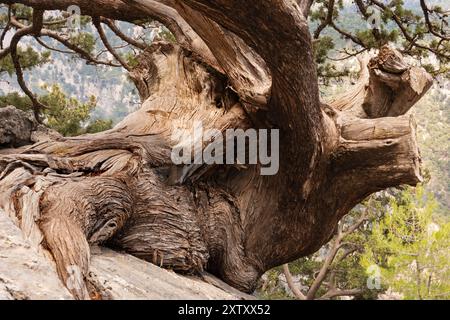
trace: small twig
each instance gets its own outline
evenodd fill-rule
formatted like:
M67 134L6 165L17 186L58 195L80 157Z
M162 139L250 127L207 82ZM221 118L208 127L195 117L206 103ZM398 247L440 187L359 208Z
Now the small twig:
M65 54L74 54L74 52L67 51L59 49L52 47L47 44L41 39L39 37L35 37L36 41L41 45L47 49L53 51Z
M343 50L344 52L347 56L340 58L334 58L327 56L327 60L328 59L332 61L341 61L346 60L353 57L357 56L362 53L368 50L367 48L364 48L354 53L350 53L346 50Z
M429 15L430 10L428 8L425 2L425 0L420 0L420 3L428 29L428 31L437 37L441 38L443 40L450 40L450 37L444 34L441 34L435 31L433 26L430 20Z
M362 293L362 290L360 289L353 289L345 290L333 289L335 290L331 290L324 294L319 300L326 300L334 298L340 296L354 296Z
M116 35L124 41L140 49L145 50L149 47L143 42L138 41L128 36L121 31L112 20L101 17L100 20L101 22L106 24Z
M94 17L93 19L93 23L96 28L103 43L108 50L113 56L127 71L131 71L132 69L131 68L125 61L114 49L109 42L103 29L101 25L100 19L98 17Z
M319 39L321 33L326 27L332 23L334 8L335 0L329 0L327 7L327 16L317 28L314 33L313 38L315 39Z
M91 56L88 52L77 46L73 44L67 39L64 38L56 32L46 29L41 29L38 36L44 36L49 37L59 42L69 49L73 51L73 54L77 54L83 59L93 64L105 65L115 67L120 67L121 65L110 62L104 61L99 60ZM13 16L10 21L15 27L23 29L27 27L19 22ZM0 58L2 57L0 51Z
M287 283L289 287L296 297L300 300L306 300L307 298L300 290L300 289L295 286L293 278L291 273L290 272L288 264L284 264L283 267L283 272L286 278Z

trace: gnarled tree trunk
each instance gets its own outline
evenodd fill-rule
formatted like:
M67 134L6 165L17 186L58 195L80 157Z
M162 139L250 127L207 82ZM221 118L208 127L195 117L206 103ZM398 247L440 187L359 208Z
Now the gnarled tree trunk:
M130 73L144 101L140 110L128 116L113 129L103 133L72 138L52 137L25 148L5 150L0 157L0 206L15 221L34 244L49 252L56 262L60 277L77 298L89 298L84 279L89 269L89 244L102 244L125 251L153 263L182 272L210 271L240 290L251 292L260 276L269 269L316 251L331 238L339 220L355 205L373 192L402 184L414 185L420 181L420 157L415 138L415 123L406 113L431 86L432 79L423 69L407 65L399 53L385 46L375 58L362 57L360 81L344 95L326 103L320 102L312 46L306 19L310 1L259 1L257 5L251 1L229 0L43 1L17 1L41 9L64 9L69 2L79 4L84 14L127 20L149 16L165 23L177 38L178 44L158 42L140 56L139 66ZM183 142L183 136L175 133L192 131L196 121L201 121L204 128L218 130L255 128L280 130L280 172L272 176L260 176L260 165L174 165L171 160L171 148ZM101 13L92 2L103 5ZM203 149L208 147L208 141L202 141Z

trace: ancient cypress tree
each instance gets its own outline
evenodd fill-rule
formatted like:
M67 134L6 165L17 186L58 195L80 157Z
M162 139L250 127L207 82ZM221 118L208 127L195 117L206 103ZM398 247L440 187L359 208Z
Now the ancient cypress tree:
M361 69L358 83L344 94L327 102L320 101L312 35L308 27L308 18L313 0L271 0L247 1L237 0L15 0L1 2L10 5L18 3L34 8L28 20L10 14L8 28L15 31L9 46L0 50L0 57L11 56L20 85L32 101L37 117L44 106L25 84L17 52L18 44L23 37L52 38L91 63L118 64L125 68L135 83L143 102L141 108L124 119L112 129L101 133L68 138L34 133L41 126L35 122L25 128L34 144L22 147L4 145L0 157L0 205L16 222L33 243L52 255L61 278L78 298L88 298L84 279L89 269L89 244L108 245L159 265L183 272L210 271L238 289L249 292L253 290L259 278L266 270L314 252L332 237L341 218L368 195L384 188L406 184L414 185L421 181L420 156L416 141L414 119L405 113L425 94L432 84L432 78L423 68L409 65L399 51L383 45L376 57L365 55L360 58ZM199 120L206 129L279 129L279 173L269 176L260 175L261 165L175 165L171 159L171 148L182 143L183 135L175 135L174 131L190 132ZM80 7L83 15L91 18L100 38L116 61L100 61L56 32L44 17L45 10L64 10L74 4ZM138 23L150 19L160 21L171 31L176 41L157 41L148 45L121 32L114 20ZM133 66L114 50L105 34L105 26L141 51ZM319 28L336 27L332 15L323 11ZM425 46L416 39L410 39L412 46ZM445 38L430 22L430 30ZM202 149L208 148L210 141L202 141ZM323 8L333 9L334 0ZM359 41L356 36L346 34L351 40ZM365 9L366 1L358 1Z

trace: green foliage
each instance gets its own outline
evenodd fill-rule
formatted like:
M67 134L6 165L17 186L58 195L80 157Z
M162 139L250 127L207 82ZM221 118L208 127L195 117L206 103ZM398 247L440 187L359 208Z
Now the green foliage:
M27 111L31 110L32 104L31 99L30 101L29 97L20 95L18 92L12 92L4 96L0 96L0 108L2 108L10 105L14 106L19 109L25 111Z
M423 160L429 174L429 181L425 186L428 191L433 193L440 206L435 210L444 216L450 213L450 161L449 155L450 143L450 114L448 110L450 99L444 88L439 87L437 83L434 89L418 102L413 111L418 124L417 137Z
M128 52L125 56L125 60L128 65L132 68L133 68L137 67L139 63L137 55L132 52Z
M86 32L79 32L72 36L71 36L70 40L71 44L75 45L90 54L94 51L96 43L96 41L92 33Z
M50 51L44 51L40 53L36 51L31 47L28 47L25 49L18 47L17 54L19 58L20 63L23 70L28 70L34 67L42 65L48 62L50 58ZM11 77L15 72L15 70L11 56L7 54L7 56L0 60L0 73L7 72Z
M329 36L324 36L314 42L314 51L316 59L317 64L325 63L328 59L327 60L327 55L329 51L335 48L335 46L333 38Z
M91 114L96 106L96 99L92 96L87 103L82 103L75 98L67 97L58 85L54 85L50 87L44 86L42 89L46 92L39 97L39 101L48 107L43 111L44 121L46 125L66 136L73 136L88 133L94 133L109 130L112 126L112 120L102 120L98 119L90 122ZM28 97L19 95L16 91L0 98L0 107L12 105L24 111L30 111L32 106L30 99Z
M113 121L112 120L108 120L96 119L87 126L85 130L85 133L96 133L105 131L111 129L113 125Z
M174 43L176 43L176 39L174 35L170 32L170 30L164 27L163 27L161 31L158 35L162 39L169 42Z
M44 91L37 99L47 107L43 112L44 121L47 125L64 135L69 136L77 135L85 133L92 133L106 130L112 127L112 121L97 120L91 121L91 112L96 108L96 99L91 96L88 102L83 103L74 98L66 96L66 95L59 86L45 86L41 89ZM44 64L50 62L50 51L37 51L31 46L26 47L22 46L18 46L17 51L20 63L23 71L31 70ZM4 107L8 105L12 105L24 111L29 111L33 108L30 99L16 92L11 92L3 96L0 96L0 107ZM71 36L69 41L83 50L91 54L96 50L96 40L91 32L81 32ZM60 14L52 15L46 18L46 28L56 31L65 31L67 25L64 18L67 18L67 13L61 12ZM32 12L32 8L22 5L11 5L11 14L20 19L22 23L27 24L31 23ZM0 74L6 73L10 76L14 75L16 71L13 64L11 56L9 55L0 60ZM2 10L0 10L0 27L5 28L9 20L8 12L2 5ZM83 16L81 19L81 27L85 28L92 18Z
M450 191L448 158L449 126L446 98L437 94L426 98L416 109L419 117L419 139L425 160L431 176L427 190L432 190L444 206L440 207L421 187L415 191L408 189L393 196L373 197L347 215L343 221L344 227L350 225L365 211L370 211L371 215L369 221L345 238L346 244L331 265L336 287L342 289L361 289L358 299L373 299L389 287L403 294L405 298L449 298L449 224L437 216L450 208L448 197ZM354 4L338 0L334 3L333 22L341 28L358 39L366 49L377 48L388 42L394 43L407 53L419 59L433 56L428 49L413 46L400 29L393 22L394 16L399 17L408 33L422 45L430 46L433 50L446 53L450 52L450 42L437 39L430 35L417 4L409 9L402 0L379 1L389 5L381 14L382 25L378 28L367 28L368 18L357 11ZM112 122L99 119L92 120L91 115L96 106L96 101L93 96L85 103L69 97L57 86L45 87L39 100L49 108L42 112L46 123L52 128L67 136L103 131L112 127ZM328 26L318 39L314 40L314 51L320 79L327 85L334 79L349 75L349 71L328 58L335 58L336 51L356 52L347 47L347 37ZM317 253L293 262L290 266L293 276L299 276L303 286L310 286L323 263L324 255L330 251L330 243ZM86 28L92 19L82 16L81 23L84 31L72 36L69 41L89 53L95 55L97 48L95 36ZM22 68L28 70L48 62L50 58L50 52L38 52L31 48L18 47L18 52ZM264 289L259 292L264 298L279 299L287 297L279 282L281 269L275 268L267 273L267 279ZM14 92L0 97L0 107L12 105L29 112L32 104L29 98ZM328 18L328 0L316 0L314 9L311 13L312 30ZM381 266L383 279L380 291L367 289L367 268L374 264ZM440 73L449 78L448 59L438 56L438 63L425 61L422 65L431 73L436 74ZM30 24L32 9L22 5L13 5L13 14ZM12 59L8 56L0 61L0 73L15 74ZM157 36L161 39L175 43L175 36L164 26ZM137 65L136 55L130 51L123 54L131 68ZM4 28L8 20L7 13L3 10L0 14L0 26ZM56 31L65 31L64 23L45 26ZM46 18L47 22L58 21L65 17L63 15ZM434 5L433 12L443 14L442 8ZM430 225L439 225L439 230L430 233ZM138 23L153 25L152 20L145 20ZM326 288L321 287L318 296L326 292ZM351 254L343 256L347 250L354 250Z
M318 75L322 83L329 86L331 79L339 78L350 75L348 70L338 70L334 62L330 62L328 54L335 48L335 43L333 38L329 36L324 36L314 41L314 49L315 59L318 67L317 68Z
M81 133L81 125L89 119L90 113L96 106L96 101L95 97L90 97L90 100L86 103L81 103L77 100L73 98L68 98L61 90L58 86L55 85L51 87L44 86L43 89L49 92L40 97L41 102L49 108L45 112L46 124L57 131L66 136L76 135Z
M325 26L316 41L322 42L322 38L331 37L334 43L334 48L326 48L326 56L340 58L351 55L363 49L376 49L387 43L395 45L404 53L410 55L419 60L424 64L429 72L434 75L441 74L450 79L449 66L449 55L450 49L448 15L439 5L439 0L428 0L429 17L433 33L428 28L419 1L388 0L375 2L368 0L361 0L363 9L359 8L354 1L345 3L335 0L331 23L327 20L329 12L329 0L317 0L309 17L312 34L316 37L315 33L319 25ZM336 72L337 68L328 60L323 58L323 50L316 50L319 74L324 79L323 83L327 85L331 82L326 79L339 78L347 74ZM425 59L433 58L432 63ZM380 8L376 3L381 4Z
M32 18L32 14L33 10L31 7L26 6L22 4L15 4L11 6L12 10L12 14L25 20L25 19L28 20ZM4 18L3 16L1 20L0 18L1 23L6 21L6 13Z
M392 190L374 195L349 213L343 220L343 230L354 224L364 212L368 219L357 229L345 237L343 241L344 245L332 263L327 276L317 293L316 298L321 296L327 292L331 280L337 289L360 289L354 299L377 299L380 293L384 293L389 289L408 299L450 299L450 293L450 236L450 224L446 218L439 215L436 202L432 195L426 192L423 186L401 190ZM293 275L298 277L303 289L310 287L322 266L335 241L335 237L318 252L290 263L290 270ZM275 268L266 274L266 280L258 292L262 297L280 299L289 297L280 281L281 268ZM380 288L373 288L368 286L369 269L377 265L381 271Z
M450 293L450 249L450 222L437 224L433 217L437 204L433 197L425 192L423 187L418 187L414 190L407 189L399 194L390 204L392 211L385 215L382 220L373 224L371 236L365 246L365 252L361 259L361 266L366 267L375 264L381 268L382 274L382 281L388 284L390 288L400 293L407 299L450 299Z
M363 204L353 210L346 216L342 222L344 230L355 224L363 213L367 214L367 221L360 226L356 231L347 235L342 241L342 248L337 254L330 267L326 278L316 295L316 299L320 297L328 291L328 285L331 281L335 287L341 290L359 289L360 293L355 296L355 299L376 299L379 294L388 288L383 286L379 289L369 289L367 286L367 278L366 269L360 262L360 258L366 243L371 235L371 224L376 220L382 218L383 205L387 200L382 196L376 197L374 196ZM336 240L336 235L332 240L319 251L309 256L296 260L288 265L293 276L299 277L301 284L304 288L310 288L322 267ZM271 277L266 285L261 295L270 297L284 295L288 297L279 282L279 276L282 272L281 268L276 268L271 271Z

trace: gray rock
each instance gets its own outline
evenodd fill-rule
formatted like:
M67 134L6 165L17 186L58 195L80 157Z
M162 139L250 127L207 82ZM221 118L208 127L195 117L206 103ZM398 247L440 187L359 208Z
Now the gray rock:
M0 210L0 299L34 299L38 300L45 299L73 299L68 291L62 284L57 275L53 265L35 248L24 238L21 231L4 212Z
M0 109L0 149L11 148L17 148L39 142L49 140L55 140L62 137L59 133L42 125L37 123L33 117L27 113L12 106L8 106Z
M30 143L31 139L31 134L36 126L36 122L26 113L12 106L8 106L0 109L0 147L11 147L16 148Z
M172 299L176 300L183 299L193 300L202 299L237 299L237 297L218 288L193 277L182 276L170 271L161 268L127 254L120 253L104 248L92 249L92 255L90 269L90 280L103 296L112 299Z

